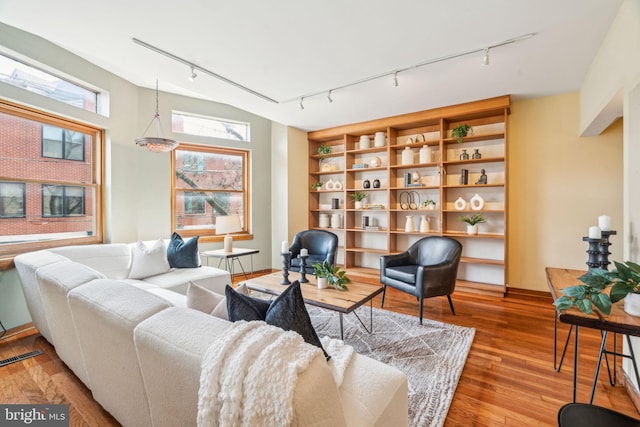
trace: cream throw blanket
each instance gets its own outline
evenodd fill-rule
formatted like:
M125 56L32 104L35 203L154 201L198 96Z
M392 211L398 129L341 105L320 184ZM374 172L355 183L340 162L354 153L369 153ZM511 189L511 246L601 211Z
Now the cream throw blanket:
M204 357L201 370L198 406L198 426L204 427L213 426L227 427L236 426L290 426L293 418L293 397L298 375L306 369L314 358L319 357L324 358L323 352L317 347L306 344L300 335L291 331L285 332L281 329L259 321L246 322L240 321L234 323L223 338L211 345ZM324 337L323 346L332 357L329 364L339 388L346 368L354 349L341 341Z

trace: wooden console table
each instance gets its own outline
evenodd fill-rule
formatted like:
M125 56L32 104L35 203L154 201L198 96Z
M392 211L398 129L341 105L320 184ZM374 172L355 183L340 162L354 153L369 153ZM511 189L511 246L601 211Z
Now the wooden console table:
M573 401L576 402L578 362L579 327L582 326L602 331L602 340L593 385L590 403L593 402L599 372L603 355L612 354L614 358L614 378L615 374L616 355L632 359L637 382L640 384L640 379L636 362L629 336L640 336L640 318L629 315L624 311L622 303L613 304L610 316L604 317L595 311L588 315L574 307L567 310L557 311L554 320L554 366L556 354L556 334L557 320L575 326L574 345ZM578 278L586 273L587 271L546 267L546 273L548 285L554 301L561 296L564 288L580 284ZM617 333L625 335L630 351L629 355L617 353L615 346L615 337ZM606 350L606 341L608 332L614 332L614 352ZM613 379L612 385L616 385Z

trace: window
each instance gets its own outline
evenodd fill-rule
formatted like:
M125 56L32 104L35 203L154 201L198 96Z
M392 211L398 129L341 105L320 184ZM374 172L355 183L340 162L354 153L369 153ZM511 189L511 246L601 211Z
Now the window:
M240 141L250 141L250 124L248 123L198 115L174 111L172 113L172 132L176 133L180 133Z
M237 215L240 217L243 235L248 233L249 215L248 207L249 193L249 151L245 150L181 143L172 154L171 163L173 180L172 185L172 229L186 236L214 236L217 216Z
M205 207L206 199L205 201L206 196L204 193L198 192L185 192L184 195L184 213L194 215L199 214L203 215L206 214L206 205Z
M40 248L74 244L99 243L102 239L102 189L100 179L102 175L101 151L103 136L102 130L67 119L0 100L0 256L12 255Z
M97 112L98 93L77 85L68 81L4 55L0 55L0 82L21 88L34 93L92 112Z
M24 218L25 214L25 183L4 182L0 182L0 218Z
M84 194L85 191L83 187L78 187L54 185L42 185L42 217L58 217L83 216L85 211Z
M82 133L53 126L42 125L42 156L61 159L84 161L84 136Z

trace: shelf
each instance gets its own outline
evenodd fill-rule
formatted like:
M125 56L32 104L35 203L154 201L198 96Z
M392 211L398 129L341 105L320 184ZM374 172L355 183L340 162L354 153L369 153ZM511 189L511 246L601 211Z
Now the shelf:
M318 227L321 211L329 215L341 213L345 227L337 229L323 228L341 235L344 268L350 274L369 276L378 284L379 272L379 256L391 253L399 253L420 239L429 236L444 236L454 238L463 244L466 256L461 259L462 277L456 290L496 295L503 295L506 290L507 254L506 246L508 225L507 204L507 123L510 112L510 96L496 98L335 127L309 133L309 185L331 179L342 182L343 190L314 190L310 187L308 219L310 227ZM486 216L488 224L479 229L491 231L470 236L458 216L479 213ZM417 192L422 200L431 199L437 201L436 209L428 210L418 203L419 209L400 209L405 198L402 192ZM330 154L331 165L343 169L338 171L322 171L316 150L321 143L328 143L337 152ZM459 196L467 200L475 192L488 200L480 211L468 207L463 210L454 209L454 202ZM430 220L430 232L404 232L405 216L413 216L415 223L422 216L427 216ZM387 139L384 146L376 147L372 139L371 148L359 149L358 136L367 135L371 138L377 132L384 132ZM479 134L466 136L461 144L455 138L447 138L454 126L467 123ZM350 196L363 191L378 209L355 209ZM404 186L404 174L420 172L422 186ZM369 230L361 228L361 216L369 216L380 221L374 222L385 229ZM346 199L340 209L320 209L329 199L339 196ZM419 163L418 150L428 145L433 156L429 162ZM401 164L402 153L408 146L414 153L414 164ZM462 167L472 171L467 185L458 184ZM476 184L478 172L483 168L489 177L489 184ZM365 179L373 183L374 178L379 180L383 188L360 188ZM380 157L384 166L372 167L371 158ZM461 149L466 149L470 156L469 160L459 160ZM472 159L474 149L483 155L480 159ZM353 164L361 164L365 168L354 168ZM405 143L410 137L415 142Z
M504 266L504 261L502 260L490 259L467 257L462 256L460 261L464 263L483 264L487 265Z
M393 169L406 169L425 168L432 167L436 168L439 167L439 163L435 162L431 162L429 163L420 163L408 165L391 165L390 168Z
M407 232L403 230L405 229L397 229L389 231L393 234L417 235L422 235L426 236L429 235L436 236L440 236L440 231L436 231L422 232L415 230L417 231Z
M359 168L355 168L347 169L346 172L368 172L381 171L385 171L388 169L385 167L381 166L379 167L375 167Z
M441 212L448 213L504 213L504 210L491 210L485 209L481 210L465 209L461 210L453 209L445 209Z
M505 183L494 183L492 184L465 184L443 185L443 189L452 188L478 188L499 187L504 187Z
M444 138L443 141L446 144L458 144L462 146L467 143L482 141L488 140L501 139L505 137L505 135L502 131L501 133L496 133L480 135L472 135L464 137L462 143L458 143L457 138Z
M324 155L320 156L319 154L314 154L310 155L310 158L319 160L323 160L329 158L337 158L342 157L344 156L344 152L340 151L341 152L333 152L332 150L332 154Z
M344 172L344 170L338 170L334 171L322 171L310 172L309 174L313 176L333 175L338 174L343 174Z
M505 238L504 234L492 233L479 233L475 235L471 235L461 231L446 231L441 235L444 236L458 238L467 238L476 239L480 238L493 239L503 239Z
M346 252L367 253L382 255L385 255L389 253L386 249L360 248L362 247L351 247L345 249Z
M386 152L387 150L387 145L380 147L372 147L365 149L361 149L347 150L346 153L349 154L367 154L381 152Z
M405 187L391 187L388 189L393 190L397 190L410 191L415 190L434 189L438 189L441 187L439 186L429 186L425 185L425 186Z
M504 162L504 157L489 157L485 158L476 159L460 160L448 160L443 162L443 166L454 165L468 164L487 163L493 163Z

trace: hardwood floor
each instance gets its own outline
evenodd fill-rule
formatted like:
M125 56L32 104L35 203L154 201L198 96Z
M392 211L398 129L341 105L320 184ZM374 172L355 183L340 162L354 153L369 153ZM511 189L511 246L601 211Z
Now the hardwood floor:
M451 315L446 298L432 298L425 303L425 318L476 328L476 335L444 426L536 426L557 425L556 417L559 407L572 400L573 348L571 344L561 372L557 374L553 368L553 322L554 310L550 299L539 299L524 297L495 298L458 292L452 295L457 315ZM43 350L44 354L0 368L0 403L70 403L71 426L106 426L117 425L116 421L93 400L90 392L57 357L53 348L34 330L0 341L0 360L38 349ZM580 332L579 384L578 401L588 402L600 339L599 332L583 328ZM622 385L612 387L608 381L606 369L602 369L594 403L640 418ZM417 303L414 297L389 289L385 303L385 309L417 316ZM559 323L559 342L566 337L568 326ZM379 308L379 296L373 303Z

